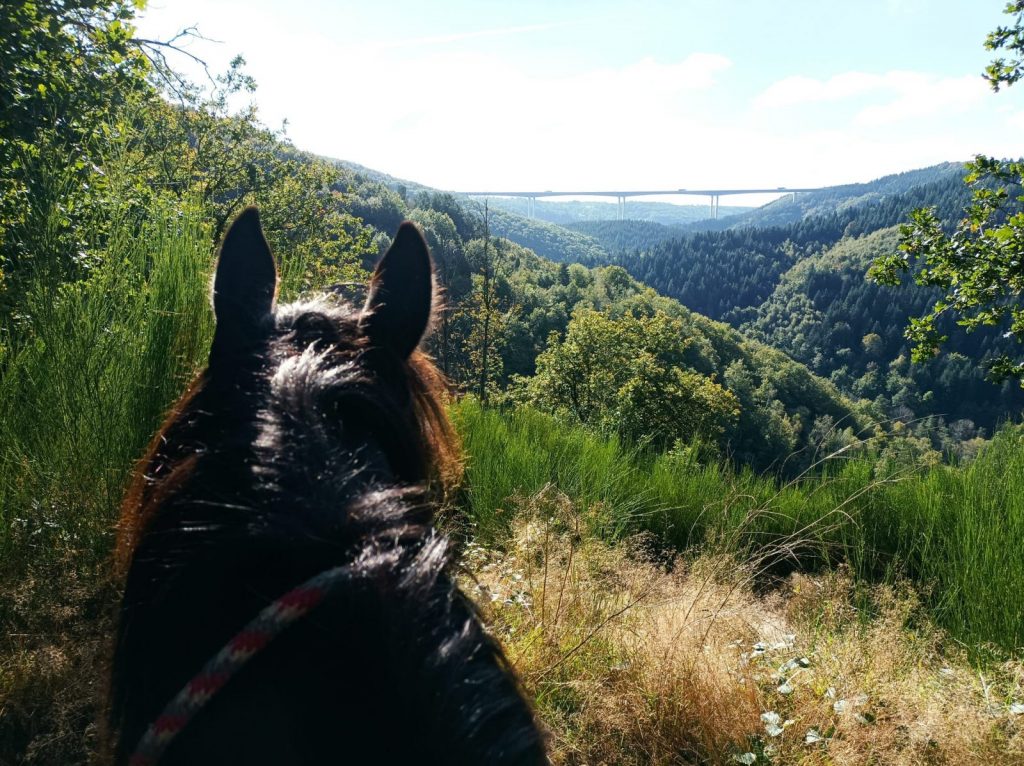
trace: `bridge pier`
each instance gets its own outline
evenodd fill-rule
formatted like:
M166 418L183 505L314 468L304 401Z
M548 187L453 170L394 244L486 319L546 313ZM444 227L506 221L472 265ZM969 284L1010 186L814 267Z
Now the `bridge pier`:
M617 208L618 220L621 221L625 220L625 211L626 197L623 195L617 195L617 201L618 205Z
M717 220L719 212L720 200L720 195L714 194L709 198L711 199L710 212L710 217Z

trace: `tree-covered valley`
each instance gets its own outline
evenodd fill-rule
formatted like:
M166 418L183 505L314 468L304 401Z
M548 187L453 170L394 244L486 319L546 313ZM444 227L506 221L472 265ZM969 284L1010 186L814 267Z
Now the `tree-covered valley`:
M908 317L919 314L938 299L937 292L919 287L888 288L866 278L874 260L898 249L898 226L915 208L930 207L949 225L958 218L969 199L962 166L949 164L862 184L783 198L719 231L677 233L650 221L583 223L572 227L593 237L604 248L586 263L617 263L641 281L696 312L729 324L745 335L779 349L832 382L848 397L873 401L881 417L896 419L920 432L940 433L956 422L955 431L975 435L980 427L988 433L1018 412L1024 400L1016 382L991 383L985 365L1011 344L997 327L968 334L947 318L941 330L952 335L951 352L920 365L910 364L910 343L902 334Z
M623 221L612 204L539 202L532 218L521 200L470 198L355 163L309 152L263 121L257 85L242 57L192 78L191 35L156 41L137 32L145 4L116 0L15 0L0 15L0 764L105 762L106 679L123 579L115 560L119 508L139 459L168 413L207 363L215 326L209 295L219 244L238 213L255 205L280 272L279 300L314 294L363 306L371 273L404 220L413 222L429 245L438 294L422 349L443 376L444 410L458 444L451 474L424 480L435 524L452 543L452 573L508 659L541 722L553 764L1017 763L1024 755L1024 556L1024 390L1008 365L1024 336L1020 268L1020 164L951 162L729 210L628 201ZM979 305L992 310L968 328L962 319ZM1013 85L1011 68L991 75ZM919 318L939 310L934 329Z

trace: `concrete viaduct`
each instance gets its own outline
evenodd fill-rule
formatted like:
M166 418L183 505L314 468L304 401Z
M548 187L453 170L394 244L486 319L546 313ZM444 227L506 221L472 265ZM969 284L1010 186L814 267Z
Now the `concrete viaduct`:
M718 218L719 200L723 196L770 193L775 194L792 194L795 199L797 193L820 191L820 188L799 188L777 187L775 188L727 189L685 189L663 190L601 191L503 191L481 192L455 192L463 195L473 197L511 197L526 198L528 202L528 217L534 217L536 200L541 198L558 197L596 197L615 198L618 203L618 220L625 219L625 205L628 198L646 196L699 196L711 198L711 218Z

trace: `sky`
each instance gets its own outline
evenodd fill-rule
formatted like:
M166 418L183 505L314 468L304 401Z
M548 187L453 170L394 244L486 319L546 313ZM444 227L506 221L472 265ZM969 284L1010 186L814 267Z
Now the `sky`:
M287 119L287 136L301 149L354 162L405 179L451 191L814 187L860 181L982 153L1002 157L1024 155L1024 84L994 94L980 75L992 55L981 46L987 32L1006 21L1003 0L693 0L610 2L602 0L417 0L413 1L285 0L150 0L138 23L140 35L165 39L192 24L210 41L194 40L188 48L218 71L239 53L259 85L255 96L263 122L275 128Z

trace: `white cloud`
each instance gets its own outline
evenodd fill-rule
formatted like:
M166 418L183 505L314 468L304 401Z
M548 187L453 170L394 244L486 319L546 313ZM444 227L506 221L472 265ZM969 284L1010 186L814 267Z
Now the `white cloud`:
M354 161L411 180L452 190L523 189L674 188L812 186L856 181L947 160L966 159L976 153L1018 157L1024 116L1015 92L982 101L987 89L981 78L952 78L918 72L848 72L827 78L791 77L780 80L757 96L753 111L735 95L758 74L714 52L690 52L675 60L639 57L616 66L592 65L569 54L541 59L529 51L530 35L546 33L529 26L480 25L479 32L458 30L448 37L410 34L393 46L386 38L350 34L345 43L328 24L313 25L301 15L274 17L238 0L207 5L204 0L175 0L173 13L203 20L204 33L226 42L210 52L215 63L242 49L260 86L257 96L265 122L274 126L287 116L293 141L302 149ZM510 54L511 40L523 42L521 55Z
M980 76L942 77L928 73L905 71L891 71L883 74L856 72L843 73L824 80L801 76L788 77L771 85L754 99L752 105L761 110L790 108L805 104L851 101L873 101L858 111L854 119L858 125L872 127L941 114L952 114L968 111L989 94L989 88Z
M882 76L858 72L848 72L823 80L798 75L785 78L771 85L754 99L753 104L754 108L783 108L805 103L836 101L848 99L880 88L884 82Z
M634 183L638 166L667 168L675 164L672 155L682 156L694 150L693 141L710 142L714 134L701 124L695 98L715 85L718 74L730 66L729 60L717 54L694 53L675 63L645 58L622 67L592 69L560 77L529 71L486 54L440 52L417 58L415 68L383 56L361 62L357 76L344 85L345 97L333 102L325 96L324 81L288 83L277 72L255 72L263 93L274 91L282 114L292 114L290 132L297 145L322 153L345 157L406 177L447 188L540 185L544 188ZM329 61L307 61L302 65L309 71L348 71L357 65L339 52ZM319 102L313 114L306 105Z
M917 73L890 73L885 76L887 90L895 94L895 98L883 104L873 104L860 111L855 118L858 123L865 126L889 125L897 122L939 115L957 114L970 110L989 94L989 89L982 77L974 76L943 78Z

